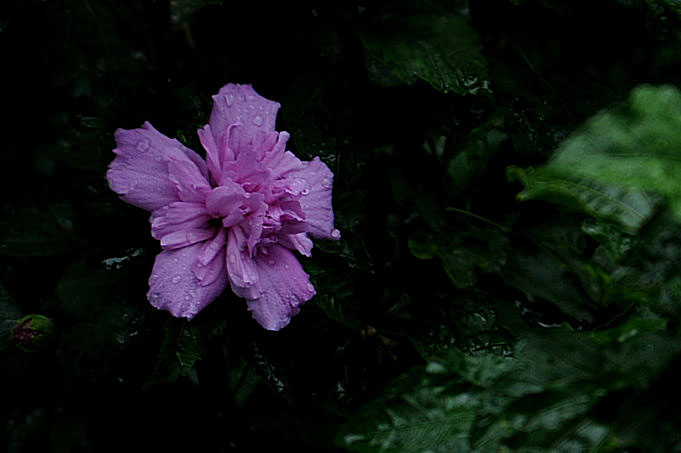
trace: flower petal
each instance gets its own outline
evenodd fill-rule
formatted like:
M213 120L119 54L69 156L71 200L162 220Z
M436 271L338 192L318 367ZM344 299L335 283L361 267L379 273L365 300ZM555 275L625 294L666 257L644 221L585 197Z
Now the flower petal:
M160 241L161 246L164 250L175 249L189 246L190 245L203 242L214 237L216 233L215 229L194 228L196 229L193 229L181 231L176 231L163 236Z
M302 169L290 172L287 179L299 178L309 184L309 193L302 193L299 199L300 204L305 215L305 220L308 226L308 231L314 238L335 239L340 239L340 232L334 228L334 215L332 205L332 196L333 174L324 162L320 161L319 157L316 157Z
M269 330L279 330L287 325L291 317L299 313L299 306L313 297L316 292L303 268L291 251L279 245L273 245L266 254L262 253L258 254L254 260L258 278L255 287L257 291L257 297L249 297L247 301L249 311L262 327Z
M290 234L281 234L281 232L278 236L278 242L283 246L288 248L292 250L296 250L303 255L309 257L311 256L311 251L313 247L313 243L306 233Z
M153 212L150 219L152 227L152 236L156 239L160 239L170 233L178 231L186 231L199 228L208 228L211 217L207 214L206 209L203 203L183 202L177 201L163 207Z
M244 135L248 137L256 137L258 129L267 132L274 130L277 111L280 107L279 103L265 99L256 93L250 85L242 85L228 84L220 89L218 94L213 97L214 104L209 123L217 144L222 143L221 136L231 124L241 124L245 127Z
M228 236L226 252L227 271L230 283L235 293L243 297L242 293L255 285L258 278L254 262L251 258L247 248L247 239L246 235L240 226L236 226L228 230Z
M232 214L238 213L240 207L244 199L245 192L241 185L228 180L224 185L215 188L206 196L206 209L213 218L226 217ZM224 225L228 227L233 225Z
M185 160L181 161L171 159L168 163L168 172L170 180L174 183L179 199L186 202L203 202L211 188L210 184L205 177L193 163Z
M220 228L217 235L211 240L204 242L203 246L193 269L195 275L200 282L201 286L206 286L211 284L220 277L224 277L225 271L225 250L226 234L224 229Z
M147 210L153 211L179 199L175 186L168 177L168 161L173 156L175 160L193 163L201 174L207 174L205 163L195 152L185 147L176 140L167 137L159 132L146 121L141 128L129 130L118 129L115 134L117 147L114 151L116 157L109 166L107 177L111 189L118 193L124 201Z
M214 260L217 266L222 266L222 272L216 272L217 277L210 285L202 285L192 270L202 249L203 244L198 243L190 246L174 250L166 250L160 253L156 258L149 283L150 289L147 296L152 305L157 308L169 311L173 316L191 319L200 311L214 300L226 287L227 282L223 259Z

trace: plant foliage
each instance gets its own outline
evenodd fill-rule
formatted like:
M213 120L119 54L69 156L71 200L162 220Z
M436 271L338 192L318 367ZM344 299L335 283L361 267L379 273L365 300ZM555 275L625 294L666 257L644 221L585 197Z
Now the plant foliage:
M0 441L11 452L129 451L131 445L155 451L255 451L259 450L427 452L664 452L681 450L681 236L681 21L677 0L556 2L537 0L386 2L265 6L240 2L184 0L137 2L93 0L5 1L0 6L3 107L9 112L0 139L0 333L2 401L0 408ZM146 120L202 153L195 131L207 122L211 95L227 83L252 83L259 93L282 104L277 127L291 132L290 148L305 161L317 155L334 171L333 203L341 241L316 243L311 258L302 261L318 293L283 331L263 331L250 317L242 300L227 291L189 323L153 309L144 296L158 243L151 238L146 214L119 201L105 182L116 127L135 128Z

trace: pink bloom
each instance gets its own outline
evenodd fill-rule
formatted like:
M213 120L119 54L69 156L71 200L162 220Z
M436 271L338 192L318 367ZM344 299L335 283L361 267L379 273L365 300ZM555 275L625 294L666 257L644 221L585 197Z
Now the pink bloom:
M160 241L162 252L157 256L149 281L150 289L147 296L154 307L167 310L174 316L191 319L221 293L229 283L234 293L245 299L254 318L266 329L278 330L286 326L302 305L317 293L293 252L309 256L313 244L311 238L339 239L340 233L334 226L331 189L334 175L319 158L303 163L285 147L290 134L274 130L279 104L259 96L250 85L225 85L213 99L214 105L208 125L198 131L200 140L206 151L206 160L174 139L166 137L146 122L138 129L115 131L116 156L106 172L110 187L125 201L151 212L152 236Z

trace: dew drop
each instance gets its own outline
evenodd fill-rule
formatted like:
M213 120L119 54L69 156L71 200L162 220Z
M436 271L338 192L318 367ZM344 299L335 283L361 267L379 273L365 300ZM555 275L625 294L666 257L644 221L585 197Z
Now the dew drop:
M175 284L179 282L181 278L179 275L177 275L173 277L171 281L173 282L171 283L175 283Z
M151 279L155 280L159 278L159 275L157 274L152 274L151 277Z
M137 142L136 149L141 152L144 152L148 150L149 148L149 141L148 139L144 139Z
M247 199L251 197L251 194L248 192L247 191L244 195L244 198L248 198Z
M306 195L310 193L310 186L307 181L303 179L297 178L291 183L290 188L292 193Z
M310 290L310 292L314 291L314 286L310 283L309 282L306 286L309 292Z
M225 94L224 97L225 102L227 106L231 106L233 104L234 98L232 94Z
M331 188L332 184L331 179L329 178L324 178L322 182L322 187L326 189L327 189Z
M187 234L187 238L189 242L195 242L196 240L196 234L192 232L190 232Z
M287 270L289 269L289 265L287 264L283 267Z
M263 123L263 119L261 115L256 115L253 120L253 123L257 126L261 126Z
M192 298L188 295L185 295L184 298L185 301L188 301Z
M154 301L158 300L160 298L160 294L156 292L151 294L151 299Z
M173 258L173 262L176 263L180 262L179 261L179 259L177 258Z
M229 259L230 263L235 264L236 262L236 258L235 254L230 254Z
M333 229L330 234L333 239L339 239L341 236L341 234L339 230L337 229Z

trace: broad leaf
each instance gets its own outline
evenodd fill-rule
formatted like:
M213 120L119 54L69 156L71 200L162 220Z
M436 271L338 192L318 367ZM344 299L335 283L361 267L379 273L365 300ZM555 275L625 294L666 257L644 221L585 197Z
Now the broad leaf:
M561 145L546 165L533 172L510 171L522 179L528 189L519 196L524 199L534 198L561 197L574 200L585 210L591 214L620 221L624 226L635 229L644 223L651 214L652 207L644 192L648 191L662 195L677 216L681 217L681 180L678 176L681 172L681 92L673 86L660 86L642 85L632 91L627 105L598 113Z

